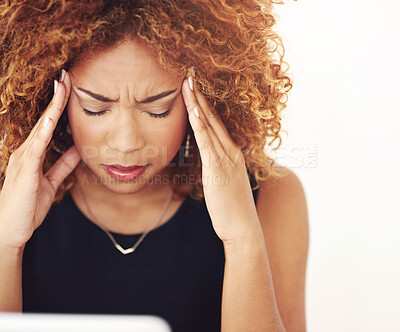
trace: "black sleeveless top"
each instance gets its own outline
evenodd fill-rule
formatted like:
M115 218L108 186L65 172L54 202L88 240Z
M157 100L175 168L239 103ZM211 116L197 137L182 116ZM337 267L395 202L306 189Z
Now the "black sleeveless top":
M220 331L221 317L221 305L225 258L223 244L214 231L204 199L197 201L187 197L172 218L159 227L151 231L133 253L124 255L117 250L105 232L81 213L68 191L59 205L53 205L43 222L25 246L22 268L23 312L109 314L129 314L154 315L164 318L170 325L174 332L186 331ZM143 234L128 235L112 233L118 243L124 248L131 247ZM252 193L256 200L258 189Z

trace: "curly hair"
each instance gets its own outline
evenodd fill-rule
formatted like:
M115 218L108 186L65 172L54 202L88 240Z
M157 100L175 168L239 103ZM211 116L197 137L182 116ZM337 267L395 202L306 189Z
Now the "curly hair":
M292 87L292 82L283 69L283 57L285 52L280 36L271 29L276 22L272 10L273 1L226 0L159 0L155 1L135 0L6 0L0 4L0 136L1 151L0 158L1 188L4 180L10 156L25 140L51 100L53 79L57 79L62 68L69 70L82 56L111 47L130 36L146 43L163 68L174 74L181 74L194 67L198 86L222 120L232 138L242 149L253 191L258 188L260 181L273 177L283 177L273 166L275 161L265 153L265 146L278 140L277 150L281 144L281 112L286 107L287 93ZM65 119L60 119L46 153L43 168L45 173L61 155L52 146L67 148L73 144L72 137L65 131ZM189 193L193 199L203 198L199 149L193 141L193 167L176 167L172 172L176 175L194 175L197 181ZM66 191L73 186L75 178L72 172L58 189L54 202L59 202ZM183 187L178 181L174 188L175 194Z

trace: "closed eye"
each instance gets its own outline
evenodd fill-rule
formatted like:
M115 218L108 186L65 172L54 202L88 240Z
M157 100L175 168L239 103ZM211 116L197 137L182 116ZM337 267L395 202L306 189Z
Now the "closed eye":
M87 109L83 108L84 113L89 116L94 116L104 114L106 111L107 113L107 110L103 110L98 112L93 112Z
M104 110L96 112L91 111L87 109L83 108L84 113L89 116L99 116L105 113L110 110ZM159 118L163 118L169 115L172 107L172 105L168 110L160 114L145 112L146 113L150 115L152 117Z

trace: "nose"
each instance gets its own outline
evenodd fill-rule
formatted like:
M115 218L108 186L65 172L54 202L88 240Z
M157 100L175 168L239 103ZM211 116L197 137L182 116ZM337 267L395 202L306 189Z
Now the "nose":
M133 110L121 110L118 118L113 119L113 123L110 123L110 130L107 139L107 144L110 149L123 153L129 153L134 152L141 149L145 146L145 140L140 130L140 127Z

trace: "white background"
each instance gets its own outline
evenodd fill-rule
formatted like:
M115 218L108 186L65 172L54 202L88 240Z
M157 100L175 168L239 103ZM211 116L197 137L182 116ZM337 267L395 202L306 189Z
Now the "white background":
M292 1L286 0L284 4L275 4L275 14L278 14L275 29L281 35L286 49L285 60L289 65L289 76L293 78L294 85L288 96L287 108L282 113L283 127L289 134L284 134L281 148L275 153L277 162L291 168L300 178L307 196L310 228L310 242L306 289L306 306L308 332L353 331L400 331L400 215L400 124L399 108L400 83L400 1L388 0L307 0Z

